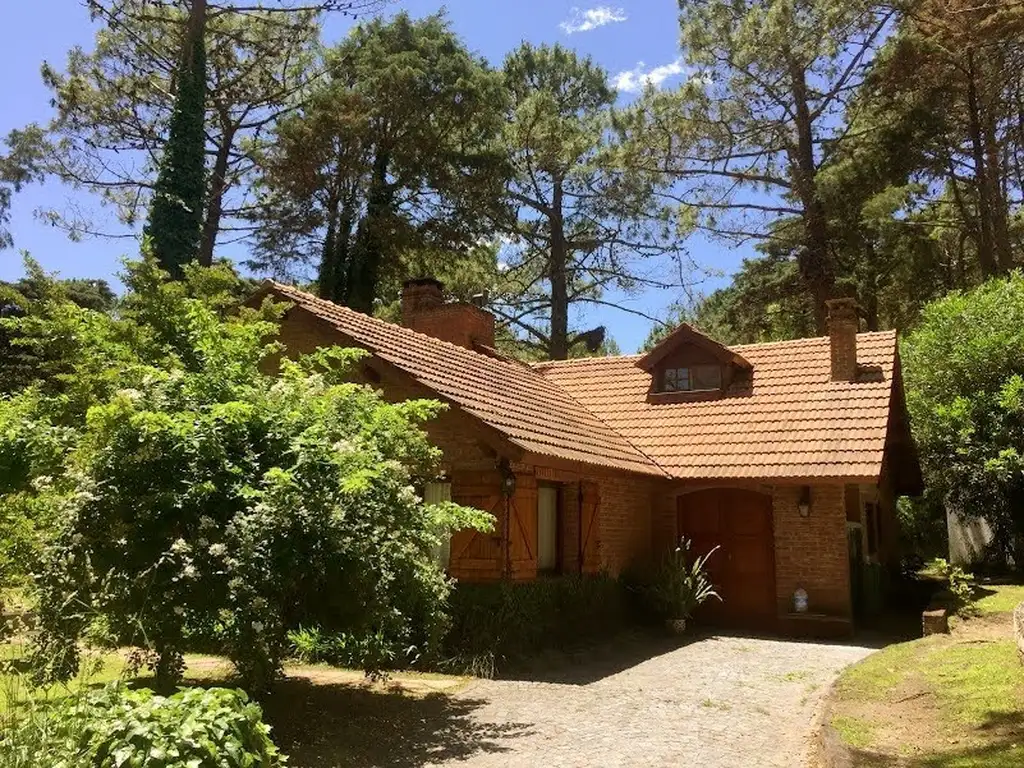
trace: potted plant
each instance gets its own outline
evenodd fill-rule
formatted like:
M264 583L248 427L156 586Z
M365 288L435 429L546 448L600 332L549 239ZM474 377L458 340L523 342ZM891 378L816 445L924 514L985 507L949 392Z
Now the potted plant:
M678 546L664 556L645 589L648 600L655 611L665 622L667 628L673 633L680 634L686 630L687 621L695 610L711 597L722 600L709 579L706 566L710 558L720 547L715 547L705 554L690 560L691 541L682 536Z

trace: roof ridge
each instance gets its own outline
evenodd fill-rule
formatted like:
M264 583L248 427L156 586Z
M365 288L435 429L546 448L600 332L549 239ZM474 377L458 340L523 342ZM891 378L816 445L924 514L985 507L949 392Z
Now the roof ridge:
M311 300L316 303L329 305L332 311L340 311L357 315L374 323L385 325L428 340L432 343L440 344L490 360L494 360L503 364L512 365L532 371L532 366L507 357L495 357L416 330L351 308L320 297L291 285L269 279L264 281L277 288L301 295L304 300Z

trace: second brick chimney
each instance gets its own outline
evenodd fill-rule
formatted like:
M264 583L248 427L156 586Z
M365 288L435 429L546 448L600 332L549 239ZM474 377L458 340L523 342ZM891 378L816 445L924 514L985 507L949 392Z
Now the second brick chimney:
M411 329L473 350L478 346L493 347L495 342L495 320L491 313L473 304L462 302L445 303L443 283L433 278L421 278L406 281L403 285L401 305L402 324Z
M826 301L828 313L828 328L830 344L831 380L854 382L857 376L857 333L859 329L858 305L853 298L840 298Z

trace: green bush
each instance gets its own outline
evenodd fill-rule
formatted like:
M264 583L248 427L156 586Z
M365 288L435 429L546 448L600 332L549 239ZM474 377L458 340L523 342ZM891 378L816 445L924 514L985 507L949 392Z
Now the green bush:
M46 708L24 701L8 714L0 744L0 764L8 768L43 766L62 768L268 768L285 765L285 759L271 740L259 706L249 702L244 692L227 689L187 689L168 697L157 696L148 690L129 690L122 684L113 684L97 692L85 693Z
M296 659L307 664L323 663L338 667L355 668L368 668L371 672L409 665L416 660L416 648L402 648L380 632L358 637L350 633L332 633L317 627L301 627L288 633L291 655ZM368 665L367 660L373 660Z
M482 584L459 583L449 597L450 628L445 643L445 651L452 663L476 674L488 674L501 661L520 659L550 648L562 649L608 637L619 631L626 625L628 618L625 589L619 581L606 574L593 575L569 575L526 582L506 582Z

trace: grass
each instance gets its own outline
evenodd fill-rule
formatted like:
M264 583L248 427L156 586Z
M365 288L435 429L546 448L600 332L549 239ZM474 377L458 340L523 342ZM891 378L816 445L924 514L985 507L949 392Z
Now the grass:
M1024 598L1024 586L989 586L992 592L979 603L981 619L959 621L951 635L937 635L889 646L846 670L837 681L830 704L830 723L845 744L853 749L853 766L899 765L913 768L1018 768L1024 764L1024 674L1010 630L1009 612Z
M874 726L865 720L851 716L837 716L831 719L832 726L838 732L845 743L856 748L867 748L871 746L874 740Z
M1019 604L1024 601L1024 585L1002 585L1004 586L986 587L994 592L977 601L975 609L983 615L987 615L1010 612Z

